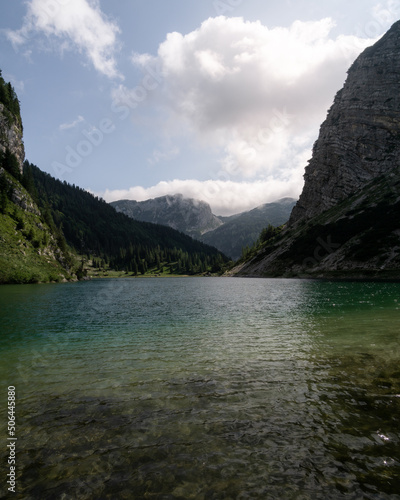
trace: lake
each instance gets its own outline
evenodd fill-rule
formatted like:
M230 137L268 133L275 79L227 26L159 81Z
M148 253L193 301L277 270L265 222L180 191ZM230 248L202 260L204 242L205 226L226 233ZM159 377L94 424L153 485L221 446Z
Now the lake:
M295 280L230 278L126 278L62 284L0 286L0 336L2 404L0 415L1 497L7 495L7 387L16 387L16 494L9 498L38 499L313 499L400 499L400 283L334 282Z

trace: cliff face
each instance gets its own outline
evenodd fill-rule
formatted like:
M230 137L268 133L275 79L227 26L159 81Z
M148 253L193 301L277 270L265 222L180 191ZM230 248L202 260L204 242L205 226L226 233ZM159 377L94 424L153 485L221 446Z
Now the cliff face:
M391 170L395 164L400 165L400 20L373 46L365 50L357 59L348 71L348 76L343 89L339 91L325 121L321 127L319 137L314 146L312 158L306 168L304 189L291 215L289 224L293 225L302 219L309 219L334 206L373 179Z
M57 238L48 225L31 195L23 185L23 165L25 153L22 138L22 125L17 97L10 84L6 84L2 78L0 73L0 98L5 102L0 102L0 284L7 283L32 283L46 281L63 281L71 278L71 259L67 250L61 249Z
M180 194L175 194L151 199L141 202L130 200L122 200L110 203L117 211L137 220L169 226L218 249L227 256L235 260L241 256L242 248L253 245L258 238L262 229L270 225L279 226L287 222L295 201L291 198L285 198L272 203L262 205L252 210L227 217L218 217L213 214L209 205L203 201L187 198Z
M186 198L179 194L174 195L169 195L140 202L132 200L122 200L110 203L116 210L134 219L141 221L154 223L168 226L185 233L192 237L197 238L203 234L220 226L223 223L213 214L209 205L202 201Z
M298 202L292 212L287 228L248 261L240 263L231 273L237 275L334 278L347 278L400 279L400 22L397 22L375 45L365 50L351 66L346 83L338 93L325 121L321 127L319 137L313 148L313 156L306 168L304 189Z
M17 122L5 108L4 104L0 103L0 149L3 153L8 148L11 153L14 154L18 161L21 175L22 173L22 167L25 156L24 146L22 139L22 131Z
M373 180L355 194L321 214L290 227L268 243L257 255L247 262L242 262L233 270L232 274L250 276L320 278L345 278L400 279L400 171L396 166L392 171Z

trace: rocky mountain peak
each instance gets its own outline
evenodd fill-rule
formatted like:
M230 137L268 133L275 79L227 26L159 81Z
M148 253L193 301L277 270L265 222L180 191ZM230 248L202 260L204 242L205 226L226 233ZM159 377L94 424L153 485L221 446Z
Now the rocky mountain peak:
M2 76L2 72L0 68L0 156L2 163L6 163L10 167L11 163L15 164L15 168L21 175L23 170L23 164L25 156L24 146L22 140L23 129L20 111L20 105L17 94L10 82L6 82ZM11 169L14 168L14 164Z
M325 120L320 129L319 137L314 145L312 158L305 170L305 184L299 200L292 212L289 224L292 225L301 220L308 219L327 210L357 191L370 181L392 170L394 165L400 165L400 20L376 43L364 51L356 60L348 71L348 76L343 88L338 92Z
M185 197L181 194L168 195L139 202L132 200L121 200L110 203L117 211L125 214L134 219L142 221L165 225L185 233L195 238L220 226L223 223L212 213L211 208L206 202Z

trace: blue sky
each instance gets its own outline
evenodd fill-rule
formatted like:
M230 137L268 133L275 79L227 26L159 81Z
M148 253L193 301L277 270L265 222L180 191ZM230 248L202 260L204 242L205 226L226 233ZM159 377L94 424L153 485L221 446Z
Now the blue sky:
M320 126L337 92L344 83L347 69L362 50L373 43L400 17L400 0L327 0L323 2L295 0L115 0L0 0L0 66L6 79L12 82L20 98L24 128L24 140L27 159L56 177L94 192L109 201L125 198L140 200L177 193L207 201L218 216L236 213L285 196L298 197L302 188L304 171Z

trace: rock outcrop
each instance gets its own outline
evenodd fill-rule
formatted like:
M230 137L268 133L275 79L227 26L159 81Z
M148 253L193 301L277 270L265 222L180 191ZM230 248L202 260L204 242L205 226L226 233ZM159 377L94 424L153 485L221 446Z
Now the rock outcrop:
M19 101L12 87L4 82L0 74L0 95L6 103L0 103L0 280L0 284L9 283L30 283L54 281L65 281L71 278L71 259L68 251L61 249L57 237L51 230L30 193L22 184L23 164L25 157L24 146L22 140L22 123L19 111ZM17 108L17 113L13 112Z
M304 189L292 213L286 229L245 262L241 262L231 273L235 275L334 278L347 278L400 279L400 22L397 22L377 43L363 52L350 68L345 85L338 93L325 121L321 127L319 137L314 146L312 158L306 168Z
M23 163L25 156L24 145L22 139L22 130L14 116L6 109L4 104L0 103L0 151L3 152L8 148L11 153L14 154L18 161L20 172L22 175L23 167Z
M216 248L230 258L236 260L241 256L243 248L254 244L258 238L262 229L270 225L279 226L287 222L295 202L293 198L284 198L275 202L264 204L252 210L226 217L219 217L213 214L209 205L203 201L187 198L180 194L176 194L151 199L141 202L130 200L122 200L109 203L117 210L136 220L155 223L171 227Z
M319 137L314 146L312 158L306 168L304 189L290 217L290 226L302 219L308 219L334 206L373 179L391 170L393 166L400 163L400 20L374 45L368 48L358 57L349 70L347 79L344 86L337 94L325 122L321 126Z
M164 196L140 202L132 200L122 200L110 203L116 210L134 219L141 221L165 225L182 232L192 237L197 238L203 234L220 226L223 223L213 214L209 205L203 201L186 198L181 194Z

